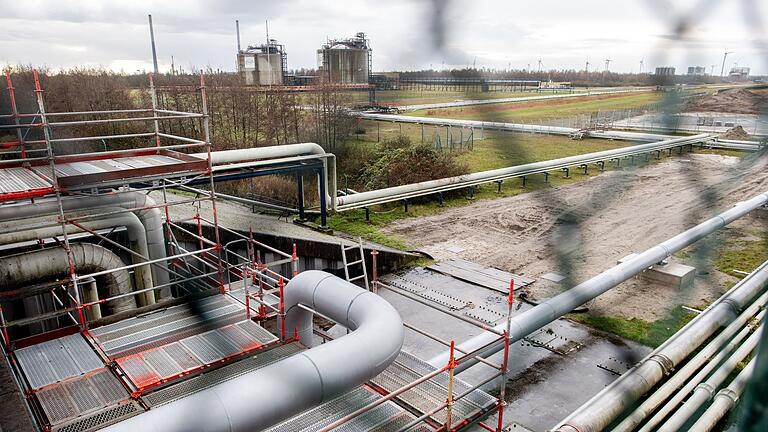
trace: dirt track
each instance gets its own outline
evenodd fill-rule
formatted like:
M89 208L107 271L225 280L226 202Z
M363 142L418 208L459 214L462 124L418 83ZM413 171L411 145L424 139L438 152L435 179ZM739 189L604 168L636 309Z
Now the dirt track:
M401 220L389 225L385 231L402 236L437 259L459 257L538 279L531 292L537 297L547 297L563 290L562 286L539 278L546 272L569 273L575 282L580 282L614 265L618 259L633 252L640 252L726 209L738 201L768 190L768 175L764 166L751 168L754 173L736 181L725 181L724 171L739 164L739 158L718 155L692 154L672 158L643 168L611 171L575 184L501 199L480 201L462 208L451 209L434 216ZM681 291L652 285L633 279L599 297L591 306L593 312L654 320L665 315L669 308L682 304L693 306L712 301L726 290L724 284L730 277L718 271L698 275L694 287ZM727 233L715 237L719 238L749 229L768 226L766 219L754 214L733 223ZM557 264L556 247L571 259L571 272ZM571 226L566 220L581 220L574 237L564 236L562 227ZM706 190L720 192L713 202L704 201L701 194ZM456 255L445 249L453 246L465 249ZM699 268L700 274L712 270Z

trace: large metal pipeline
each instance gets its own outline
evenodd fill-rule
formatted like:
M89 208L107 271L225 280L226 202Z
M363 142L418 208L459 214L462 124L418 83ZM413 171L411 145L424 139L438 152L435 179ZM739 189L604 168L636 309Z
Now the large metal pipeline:
M328 153L319 145L315 143L300 143L295 144L228 150L210 152L211 164L216 166L271 159L277 159L297 157L304 155L314 155L323 158L325 177L319 180L326 184L329 193L328 202L332 209L336 209L336 198L337 184L335 155ZM208 153L196 153L190 155L204 159L208 158Z
M643 252L624 262L516 316L510 320L510 342L515 342L616 286L709 234L716 231L768 202L768 193L763 193L738 204L732 208ZM459 345L459 349L464 352L476 351L487 345L490 345L477 354L482 357L487 357L501 350L503 346L502 342L493 343L498 337L498 333L506 331L506 323L501 323L493 329L497 332L485 332ZM449 355L447 352L433 358L428 362L434 366L443 365L448 361ZM468 361L457 367L456 372L460 372L473 365L477 361ZM615 399L606 403L616 403ZM580 429L582 432L589 429Z
M644 399L642 403L623 419L619 425L612 429L613 432L629 432L635 429L640 423L656 410L655 414L645 422L638 432L650 432L674 410L694 388L698 384L734 349L748 336L752 329L749 321L755 318L758 322L763 320L766 311L760 311L768 301L768 293L764 293L747 308L741 314L737 319L732 322L690 360L686 361L685 365L674 373L664 384Z
M149 257L149 251L145 229L136 215L129 212L124 212L109 217L83 221L80 225L90 230L97 230L122 226L126 227L131 250L145 257ZM0 245L12 244L32 240L48 238L62 235L62 226L56 219L48 217L49 221L42 217L35 223L12 227L7 225L0 230ZM154 287L150 265L141 265L135 268L135 287L137 291ZM155 292L147 292L140 295L140 306L155 304ZM67 235L86 231L74 225L66 224ZM139 257L131 254L133 264L139 264L144 261ZM118 210L118 208L104 208L105 213ZM79 216L75 214L70 216Z
M293 278L285 287L286 327L290 333L295 328L305 344L312 341L312 314L302 306L316 310L350 329L351 333L280 361L116 424L103 430L109 432L203 432L246 432L261 430L340 395L369 380L383 371L399 355L404 335L402 321L396 310L382 298L337 277L320 271L305 271Z
M754 372L756 362L754 357L747 365L726 388L721 389L715 396L711 405L697 420L690 429L691 432L708 432L714 429L720 421L734 406L740 397Z
M155 207L156 203L149 197L142 193L132 191L93 196L66 197L62 199L62 208L66 212L104 207L120 207L124 209L132 209L145 228L149 255L151 260L158 260L166 257L166 247L163 232L163 222L160 210ZM49 200L40 200L34 203L26 203L0 207L0 221L11 221L47 215L57 214L59 210L58 203L54 198ZM166 262L162 261L155 265L151 266L152 278L155 284L167 286L170 280ZM171 294L169 288L160 289L161 297L167 297Z
M658 142L567 157L503 168L411 184L386 188L337 197L337 209L343 210L394 201L402 199L445 191L508 178L546 172L562 168L586 164L655 151L665 150L670 148L697 143L710 139L710 134L702 134L693 136L670 139Z
M19 288L34 282L48 280L59 277L67 277L70 273L69 257L65 249L60 247L54 247L0 258L0 279L4 290ZM125 266L120 258L108 249L94 244L86 243L71 243L70 248L74 261L75 271L79 273L90 273L108 270L115 270L99 277L101 287L110 297L131 292L130 277L127 270L119 268ZM130 296L110 302L105 306L111 314L117 313L135 308L137 303Z
M676 432L682 428L696 413L699 409L702 406L713 397L715 392L736 368L738 364L754 351L757 346L764 327L762 324L756 331L752 333L746 341L734 351L728 359L705 381L699 384L694 391L686 401L661 427L657 429L660 432Z
M586 432L603 430L617 417L658 383L672 370L696 350L719 329L733 321L746 305L768 285L768 262L763 265L713 303L704 311L640 362L571 414L558 425L557 430L561 432Z

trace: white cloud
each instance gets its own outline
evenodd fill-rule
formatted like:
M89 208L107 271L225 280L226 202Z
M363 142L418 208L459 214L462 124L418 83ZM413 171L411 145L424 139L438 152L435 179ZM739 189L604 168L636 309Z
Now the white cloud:
M768 21L768 2L755 0L732 1L680 0L668 4L658 0L570 0L505 1L501 0L452 1L441 16L435 8L442 0L340 0L328 1L306 0L257 1L235 0L212 1L198 0L67 0L0 0L0 61L66 68L86 64L130 71L151 67L147 14L153 13L159 61L167 70L172 55L178 65L233 69L235 50L234 19L240 19L243 43L261 43L264 39L264 20L269 19L270 35L286 45L290 68L315 67L317 48L329 37L345 37L364 30L372 40L375 70L410 69L445 65L462 67L476 60L478 67L498 68L535 66L540 57L544 68L581 68L588 59L593 66L602 68L606 58L612 59L611 70L636 71L642 57L647 68L666 63L684 70L686 66L720 64L723 50L737 51L727 61L752 66L755 72L768 73L765 53L759 52L753 40L765 41L765 33L752 31L744 17L743 3L754 2L759 12L748 15ZM678 17L692 9L697 17L682 42L669 40ZM444 45L436 49L433 28L436 17L443 16Z

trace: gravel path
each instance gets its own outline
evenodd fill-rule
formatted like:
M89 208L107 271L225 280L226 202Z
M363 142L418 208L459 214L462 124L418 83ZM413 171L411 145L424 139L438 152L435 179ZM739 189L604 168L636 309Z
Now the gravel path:
M640 252L679 233L742 200L768 190L768 176L764 163L750 167L750 174L738 180L729 180L725 172L745 172L739 158L707 154L687 154L641 168L611 171L584 181L553 189L546 189L502 199L478 201L465 207L450 209L433 216L399 220L386 227L385 232L402 236L437 259L459 257L519 274L537 278L531 293L540 298L556 294L566 288L539 278L546 272L566 273L575 282L580 282L614 265L618 259L633 252ZM701 268L692 289L678 290L657 286L633 279L601 296L590 305L594 313L625 316L654 320L666 315L670 308L680 304L695 306L714 300L726 290L725 283L730 277L708 268ZM731 236L768 224L758 211L732 224L727 232L713 237ZM703 192L717 192L718 197L709 201L703 199ZM567 256L571 266L558 264L558 256ZM581 221L577 229L569 230L571 220ZM455 246L465 249L458 254L446 250Z

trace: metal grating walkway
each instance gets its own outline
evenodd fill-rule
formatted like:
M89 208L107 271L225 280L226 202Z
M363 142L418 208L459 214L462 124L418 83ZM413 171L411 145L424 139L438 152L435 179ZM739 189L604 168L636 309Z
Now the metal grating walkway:
M245 319L244 306L228 296L220 295L215 295L198 301L194 306L186 305L176 306L142 316L129 319L95 329L91 333L99 346L110 359L134 354L164 345L211 329L226 326Z
M52 184L45 180L44 178L28 168L20 167L12 167L10 168L4 168L0 169L0 200L12 200L22 198L27 198L37 196L42 196L53 192Z
M394 391L416 380L422 376L437 369L419 359L405 352L401 352L397 359L383 372L370 382L390 392ZM443 373L400 394L397 399L408 406L422 413L427 413L444 403L447 398L447 391L448 373ZM475 390L463 398L455 401L454 410L454 420L468 418L473 416L494 403L494 399L483 391ZM470 389L469 385L454 377L454 394L458 395ZM430 417L442 424L446 423L446 412L444 408Z
M258 353L253 356L211 371L206 372L179 383L166 387L143 396L143 400L151 407L159 406L188 396L218 384L235 378L257 369L267 366L284 358L299 353L303 349L298 343L291 343Z
M264 345L277 341L277 337L250 320L246 320L215 329L155 348L117 359L116 363L136 388L142 390L180 376L184 374L259 348Z
M52 428L52 432L90 432L98 430L136 415L144 412L141 406L135 401L125 401L118 404L64 424L58 425Z
M48 420L49 424L56 425L69 421L114 405L129 398L129 394L110 370L103 368L93 373L48 386L36 392L35 394Z
M84 338L78 333L16 350L15 355L24 374L32 389L36 389L48 385L73 377L79 376L89 372L104 367L103 363Z
M269 428L265 432L292 431L316 431L353 412L379 399L380 395L365 387L358 387L350 392ZM361 432L374 430L379 431L396 431L415 418L392 402L386 402L334 429L334 431L355 432Z

